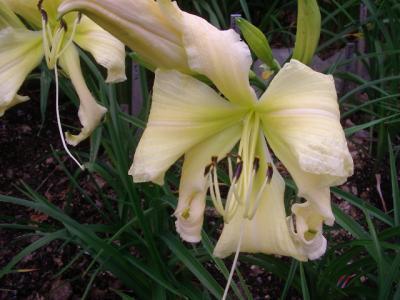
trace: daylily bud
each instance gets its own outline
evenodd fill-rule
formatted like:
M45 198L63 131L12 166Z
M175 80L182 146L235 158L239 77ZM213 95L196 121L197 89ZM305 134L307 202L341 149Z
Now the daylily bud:
M320 35L321 25L321 16L318 4L316 0L298 0L298 8L297 29L295 46L292 58L296 59L306 64L310 64L318 44Z
M251 49L255 54L258 58L268 65L272 70L277 71L280 69L273 57L272 51L268 41L266 37L261 30L249 22L242 18L238 18L237 23L244 38Z
M75 0L66 0L59 6L59 14L64 15L69 12L79 10L116 37L133 50L145 61L152 66L169 69L175 69L189 74L188 59L183 45L181 28L175 24L174 16L168 13L165 3L170 1L161 0L157 1L139 0L122 0L118 1L110 0L89 0L85 1Z

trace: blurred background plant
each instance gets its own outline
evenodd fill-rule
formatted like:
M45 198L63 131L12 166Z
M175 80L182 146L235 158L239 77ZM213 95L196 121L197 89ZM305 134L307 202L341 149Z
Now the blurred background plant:
M13 186L2 186L0 192L0 234L16 238L2 245L3 251L23 241L25 246L2 266L0 271L2 299L20 299L13 285L23 273L45 271L25 268L24 260L59 240L56 251L62 251L73 245L73 250L52 277L72 282L83 276L85 285L79 291L82 298L97 298L92 294L93 287L104 272L109 272L122 283L107 289L118 299L206 299L221 298L231 260L222 261L210 255L221 225L212 208L207 211L202 243L194 245L185 244L177 237L171 215L176 204L179 163L168 172L165 185L161 187L150 184L134 184L128 173L135 147L146 121L151 101L151 73L136 65L134 74L141 88L141 111L136 115L129 114L118 105L131 97L132 83L109 85L104 82L104 76L87 54L81 52L87 81L91 91L109 111L103 126L97 129L88 145L77 148L75 154L87 163L87 171L83 172L65 160L64 152L54 149L48 154L41 154L38 164L51 158L57 166L57 174L68 182L63 196L43 193L43 185L15 181ZM399 189L400 113L400 39L400 3L396 0L369 1L344 0L319 1L322 17L322 32L317 54L321 60L330 62L324 71L334 75L341 87L338 91L343 123L355 163L355 174L344 186L332 189L336 224L333 228L325 228L330 245L323 259L306 263L271 256L241 254L238 274L234 279L231 297L241 299L262 299L267 293L271 298L336 299L400 299L400 193ZM294 44L296 28L296 1L199 0L195 1L177 1L182 9L201 15L219 28L231 27L231 14L238 13L258 27L265 33L273 48L291 48ZM51 108L53 76L44 66L30 77L32 81L26 86L37 90L40 82L40 92L33 92L35 104L40 106L43 127L49 120L45 119ZM60 80L65 102L65 113L71 110L68 100L77 105L77 99L67 80ZM33 219L26 214L11 214L11 208L24 207L44 219ZM295 187L289 179L286 199L288 206L295 198ZM71 277L71 270L85 258L85 262L78 273ZM2 150L2 159L17 157ZM76 212L87 209L87 214ZM128 55L127 62L135 55Z

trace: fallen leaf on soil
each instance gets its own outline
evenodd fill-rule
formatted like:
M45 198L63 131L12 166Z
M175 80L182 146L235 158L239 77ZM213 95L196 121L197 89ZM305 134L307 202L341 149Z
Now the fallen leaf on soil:
M42 214L33 214L30 216L30 220L37 223L41 223L47 220L48 220L48 215Z

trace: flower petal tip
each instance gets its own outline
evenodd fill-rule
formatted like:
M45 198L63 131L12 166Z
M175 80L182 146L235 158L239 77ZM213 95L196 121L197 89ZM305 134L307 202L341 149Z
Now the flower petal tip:
M201 235L191 232L190 230L188 231L182 223L181 220L182 222L181 218L178 218L175 222L176 230L180 236L183 241L190 243L199 243L201 240Z
M127 80L125 73L115 72L115 73L110 70L109 71L108 75L106 79L106 83L118 83L123 82Z
M12 107L16 105L27 101L31 99L30 98L29 96L25 96L17 95L10 101L5 101L0 99L0 117L2 117L4 115L5 111Z
M154 176L149 172L145 170L140 169L133 163L128 173L132 177L134 182L137 183L152 182L158 185L163 186L164 184L164 173L162 174L157 177Z

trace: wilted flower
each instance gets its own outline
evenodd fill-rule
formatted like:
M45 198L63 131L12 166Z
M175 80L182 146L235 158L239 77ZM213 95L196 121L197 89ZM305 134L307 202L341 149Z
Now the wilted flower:
M89 136L99 123L107 109L97 103L86 86L81 69L77 45L91 53L97 62L108 69L107 82L118 82L126 79L125 74L125 54L124 45L88 18L77 13L72 13L60 20L57 19L57 9L62 0L0 0L0 116L4 114L5 110L21 102L28 100L28 96L21 96L17 93L28 74L39 65L44 57L49 68L56 69L58 63L64 72L70 77L80 99L80 106L78 114L83 127L79 135L66 134L68 144L75 145ZM18 14L28 25L30 30L17 18Z

